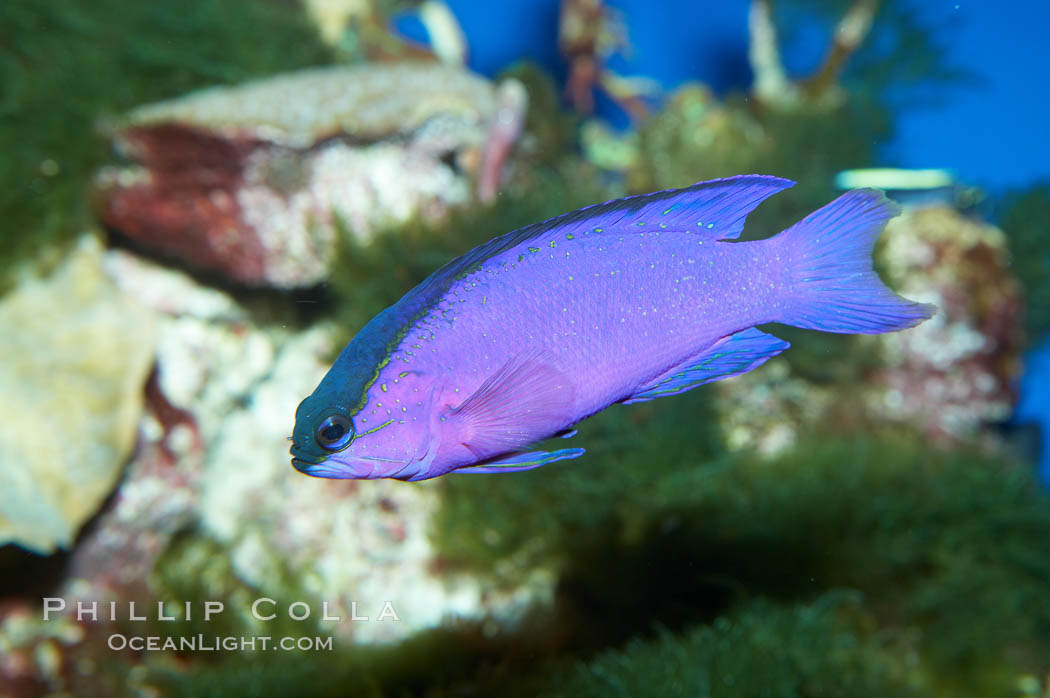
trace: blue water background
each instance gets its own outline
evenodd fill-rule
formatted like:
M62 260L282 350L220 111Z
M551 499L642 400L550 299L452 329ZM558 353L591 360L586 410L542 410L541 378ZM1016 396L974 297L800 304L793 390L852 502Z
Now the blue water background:
M882 146L885 164L903 167L947 167L955 170L962 181L994 191L1025 185L1036 179L1050 179L1050 139L1046 122L1050 121L1050 91L1044 87L1050 65L1050 2L1039 0L950 2L939 0L908 0L925 23L933 27L949 52L947 62L972 70L978 81L943 90L914 91L913 102L923 103L899 114L897 135ZM700 80L720 92L748 86L752 77L747 63L747 3L710 0L611 0L606 4L620 11L626 22L633 51L629 57L615 57L609 66L624 75L645 75L670 88L686 80ZM447 0L468 37L470 67L491 76L522 57L534 60L560 76L566 69L556 45L559 0L509 0L500 4L481 0ZM827 45L828 28L814 23L782 31L782 47L788 71L806 75L818 64ZM413 21L402 21L399 29L422 40L422 29ZM616 116L614 106L600 105L605 115Z
M1039 472L1044 483L1050 486L1050 337L1046 337L1040 345L1029 351L1026 357L1026 370L1020 382L1020 396L1015 412L1014 421L1019 424L1035 424L1039 426L1042 437Z

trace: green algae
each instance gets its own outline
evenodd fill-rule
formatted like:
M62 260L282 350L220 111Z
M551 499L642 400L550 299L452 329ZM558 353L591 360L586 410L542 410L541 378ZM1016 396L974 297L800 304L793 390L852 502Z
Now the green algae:
M535 610L512 627L488 620L452 623L389 646L359 646L337 639L330 651L195 655L179 663L160 655L147 657L148 683L164 695L471 696L613 696L738 695L805 696L1010 695L1021 676L1044 676L1050 668L1050 501L1018 465L976 452L932 452L914 435L897 431L852 438L817 436L775 459L724 453L709 444L706 457L689 453L713 437L685 436L680 424L659 426L670 415L651 408L642 418L625 408L603 425L610 446L595 449L580 461L502 477L446 478L446 499L435 535L446 564L493 578L546 565L559 579L553 607ZM174 546L168 563L184 570L166 587L180 599L210 599L226 585L222 552L186 544ZM267 627L266 635L326 636L323 626L291 622ZM165 634L216 633L215 623L164 628ZM243 635L251 626L232 624L222 631ZM702 431L702 399L691 414ZM644 442L658 438L667 442L646 448ZM652 460L661 447L669 457Z
M703 391L694 391L670 400L658 400L625 408L613 407L582 424L572 443L588 448L582 458L507 477L478 478L444 477L444 502L435 522L435 541L448 564L468 564L481 571L491 569L499 560L516 559L521 566L560 564L579 552L573 547L565 547L572 539L597 548L608 539L626 544L636 540L652 515L652 484L678 471L711 472L711 462L725 455L719 443L717 420Z
M605 698L768 696L772 698L799 696L849 696L853 698L930 695L923 687L924 677L908 663L909 637L874 634L866 626L871 624L855 594L830 592L809 603L786 607L761 598L706 625L699 626L677 635L663 630L655 638L635 639L622 649L606 651L563 676L555 676L539 695L549 698L601 696Z
M541 685L543 675L535 675L536 655L546 650L539 637L488 637L479 624L469 623L422 632L394 646L357 646L336 641L331 651L273 652L262 660L251 653L224 657L218 661L197 661L191 672L177 665L154 662L144 683L162 696L208 697L241 696L245 698L279 696L355 697L442 696L535 696Z
M766 598L800 608L823 593L843 588L861 591L870 633L910 639L929 682L960 695L987 695L1025 672L1047 672L1050 642L1050 501L1018 466L975 454L932 452L908 434L815 439L773 461L743 456L722 456L705 464L699 452L693 458L667 454L690 436L674 438L654 425L634 430L632 449L588 455L579 461L502 479L447 478L445 511L440 514L434 540L449 558L483 573L546 564L558 573L564 614L586 617L581 643L623 642L658 622L676 631L694 624L708 624ZM780 680L768 676L767 691Z
M1050 332L1050 255L1046 244L1050 230L1050 186L1045 184L1011 194L1005 200L1002 207L1001 224L1006 234L1011 260L1011 267L1024 288L1026 329L1030 338L1034 340Z
M108 159L104 124L134 106L214 84L234 83L284 70L330 61L330 57L296 4L279 2L222 2L166 0L132 4L117 0L36 2L19 0L0 4L0 85L0 149L4 154L6 167L0 168L0 209L6 233L0 237L0 292L9 284L11 271L18 261L36 256L49 245L63 243L89 225L92 215L88 193L92 173Z
M635 193L686 186L699 181L745 173L775 174L798 182L794 187L767 200L749 217L742 239L756 239L770 236L835 198L834 175L841 170L875 161L874 144L886 136L886 130L859 126L863 105L849 102L834 108L801 105L793 110L755 109L743 96L732 96L723 102L716 101L702 86L685 85L672 94L662 111L637 129L637 154L626 174L629 190Z

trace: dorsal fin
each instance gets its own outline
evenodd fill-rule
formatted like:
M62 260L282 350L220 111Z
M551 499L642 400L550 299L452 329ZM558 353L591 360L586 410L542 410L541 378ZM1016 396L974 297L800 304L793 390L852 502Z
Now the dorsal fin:
M472 250L441 267L406 295L399 304L407 308L417 308L427 305L446 291L458 277L476 270L483 262L521 243L552 233L577 235L634 232L647 232L664 229L693 231L711 239L735 239L740 235L746 218L764 199L796 184L791 180L765 175L741 175L700 182L689 187L627 197L582 208L508 233Z
M700 182L689 187L633 196L581 209L543 223L537 234L565 227L565 232L626 232L634 230L649 231L664 229L692 231L714 239L735 239L740 235L746 218L760 203L770 196L794 185L794 181L766 175L741 175L733 177Z

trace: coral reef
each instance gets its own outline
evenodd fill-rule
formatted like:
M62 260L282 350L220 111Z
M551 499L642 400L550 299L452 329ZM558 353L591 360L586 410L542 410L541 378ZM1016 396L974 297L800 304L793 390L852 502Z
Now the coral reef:
M49 691L60 690L66 686L62 675L68 669L73 653L84 638L84 630L79 624L67 618L57 619L55 623L42 622L36 608L31 608L26 604L8 604L0 605L0 691L3 695L19 696L42 695Z
M153 653L132 656L105 649L104 632L130 631L126 625L38 621L40 611L21 605L0 610L0 647L5 648L5 681L50 683L51 688L108 684L112 672L132 685L172 695L283 695L307 684L315 696L367 691L375 695L551 695L632 694L674 695L676 686L722 694L772 692L805 696L804 687L854 695L989 695L1040 682L1050 651L1049 554L1050 507L1021 468L969 454L930 454L915 435L892 433L850 439L819 437L775 461L749 457L699 468L687 453L651 466L662 448L659 413L613 443L597 473L562 467L543 478L461 478L448 483L459 506L459 550L492 548L494 541L530 541L559 550L559 588L552 611L521 625L459 623L416 635L393 646L377 648L338 642L332 652L276 653L262 662L257 652L231 653L218 662ZM199 586L196 598L207 598L230 579L223 548L174 544L168 565L185 567ZM477 570L521 576L523 560L537 560L513 544L493 564L485 553ZM217 631L215 624L179 622L149 629L164 635ZM310 634L315 626L283 622L266 627L266 633ZM540 521L546 527L537 538L522 527ZM219 631L243 627L232 617ZM624 449L623 438L642 448Z
M142 392L153 358L155 338L152 318L131 299L119 293L103 272L103 249L95 236L87 234L58 269L44 279L26 278L0 301L0 321L6 329L0 352L0 389L4 396L0 433L0 545L11 541L43 554L71 544L82 524L96 512L115 484L132 449L143 400Z
M315 68L230 88L213 89L133 110L116 136L116 147L138 165L108 168L98 178L101 218L137 243L249 284L289 287L312 285L325 277L335 245L338 220L360 240L367 240L377 227L403 223L415 216L430 220L468 199L482 150L488 139L500 142L498 155L487 152L482 198L491 199L500 182L500 168L516 138L526 97L520 84L502 88L514 98L498 100L494 85L461 69L425 63Z

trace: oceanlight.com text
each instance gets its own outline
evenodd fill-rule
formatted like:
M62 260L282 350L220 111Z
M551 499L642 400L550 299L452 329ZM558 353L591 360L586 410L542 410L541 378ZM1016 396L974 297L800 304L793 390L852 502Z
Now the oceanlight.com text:
M212 636L201 634L184 637L127 635L115 633L109 636L107 642L110 649L118 651L128 649L139 652L150 651L213 652L217 651L234 652L267 651L333 651L333 637L297 637L287 636L275 638L270 636Z

